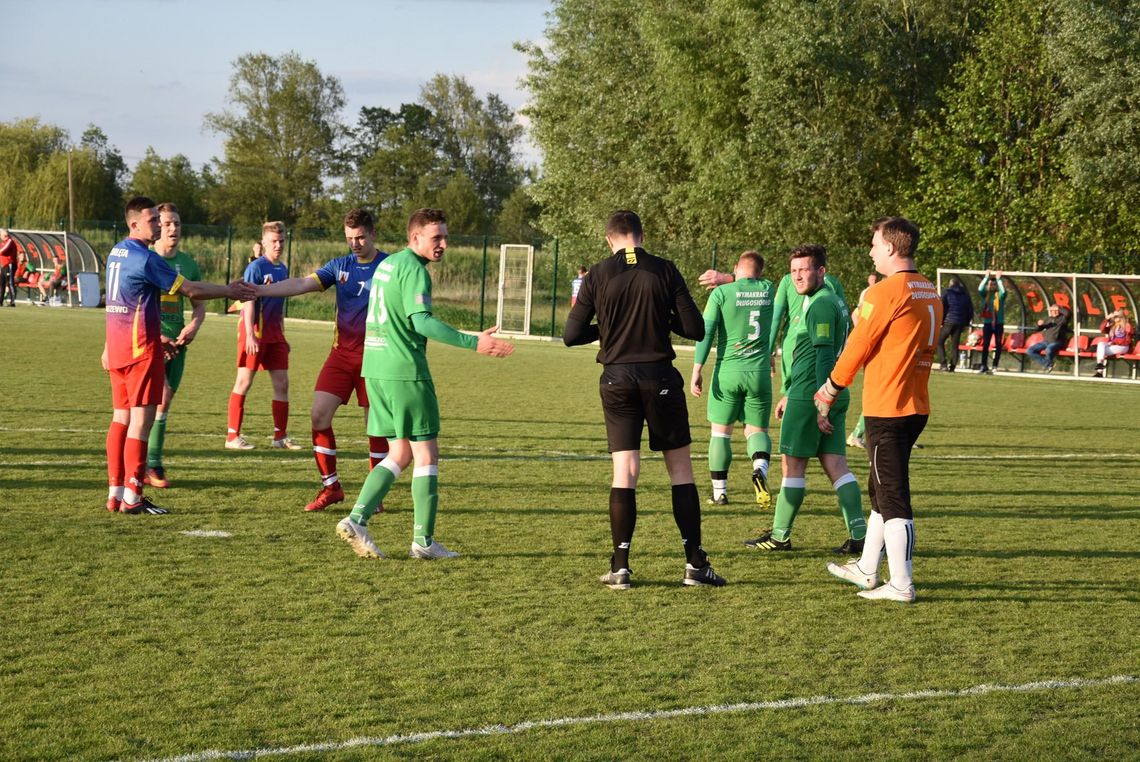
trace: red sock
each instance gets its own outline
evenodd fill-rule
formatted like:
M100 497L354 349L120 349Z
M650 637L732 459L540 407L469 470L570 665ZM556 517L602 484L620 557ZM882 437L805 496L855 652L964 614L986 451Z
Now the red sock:
M144 475L148 442L144 440L128 437L125 441L123 457L126 476L124 499L128 504L135 504L142 498L143 492L142 480Z
M127 436L127 424L112 421L109 427L106 440L108 482L110 487L120 487L124 485L124 446Z
M321 481L323 486L330 486L338 481L337 468L337 455L335 435L331 427L324 430L312 430L313 451Z
M273 439L281 439L287 436L287 424L289 412L289 401L284 401L272 400L272 413L274 428Z
M373 436L369 436L369 456L370 470L375 467L388 455L389 449L388 441L385 437Z
M232 392L229 399L228 408L228 424L227 441L231 441L240 435L244 411L245 396Z

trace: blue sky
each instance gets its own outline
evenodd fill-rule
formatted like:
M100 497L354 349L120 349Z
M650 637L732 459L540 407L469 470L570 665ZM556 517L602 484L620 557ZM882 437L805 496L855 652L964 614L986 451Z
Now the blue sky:
M494 91L515 109L526 101L517 81L526 73L525 57L513 49L514 41L542 41L550 0L228 0L18 0L3 3L4 50L0 62L0 122L30 117L67 129L76 141L91 122L101 128L132 169L149 145L165 158L182 152L198 167L223 152L220 137L203 129L204 114L225 109L233 61L244 53L261 52L273 55L294 51L317 64L324 75L339 78L348 101L341 120L353 125L362 105L394 108L417 99L420 86L437 73L464 75L482 96ZM536 161L536 151L529 144L523 147L528 161Z

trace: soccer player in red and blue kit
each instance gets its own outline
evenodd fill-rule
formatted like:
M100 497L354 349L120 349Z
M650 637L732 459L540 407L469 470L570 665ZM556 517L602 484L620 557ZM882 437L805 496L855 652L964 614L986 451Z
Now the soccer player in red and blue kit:
M135 514L164 514L168 511L155 505L144 497L142 489L148 438L158 404L162 401L165 381L164 357L161 340L159 303L161 294L181 294L193 299L231 298L237 300L254 298L253 289L240 281L225 285L186 280L159 256L148 248L160 235L160 217L154 201L145 197L136 197L127 202L126 213L129 237L117 244L106 258L106 340L100 362L110 375L113 406L113 417L107 435L109 493L106 505L108 511Z
M336 322L332 349L316 381L311 417L314 456L322 487L316 498L305 507L305 511L319 511L344 500L345 495L337 471L337 446L332 424L337 409L348 402L355 390L358 405L363 409L365 421L368 415L368 398L361 372L366 316L372 278L377 266L388 254L376 250L374 218L367 210L357 208L348 212L344 220L344 233L351 253L330 261L305 278L294 278L259 287L257 292L263 296L284 297L336 288ZM369 467L374 467L388 455L388 441L383 437L369 436Z
M272 411L274 430L271 444L274 448L294 450L302 449L288 435L289 396L288 363L290 347L284 336L284 297L262 297L242 306L237 336L237 374L228 405L228 429L225 444L226 449L247 450L255 447L240 434L246 397L257 370L269 371L272 388ZM288 280L288 268L279 261L283 252L285 228L282 222L267 222L262 227L263 254L248 265L243 276L245 281L259 286Z

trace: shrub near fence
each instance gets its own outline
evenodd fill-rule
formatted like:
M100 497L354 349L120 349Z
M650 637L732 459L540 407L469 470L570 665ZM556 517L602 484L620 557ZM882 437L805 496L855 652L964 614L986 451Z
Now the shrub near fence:
M608 255L603 237L592 238L541 239L529 242L507 241L495 236L452 235L445 259L431 268L436 315L460 329L477 330L494 324L496 319L499 248L502 243L529 243L535 246L531 331L535 335L560 336L569 308L570 283L579 265L589 266ZM933 279L938 268L1020 270L1135 274L1137 257L1129 252L1096 253L1080 252L1010 254L960 253L920 247L917 260L919 269ZM709 267L730 272L741 251L754 248L766 258L766 275L776 283L786 273L789 244L660 241L647 237L646 249L675 262L701 307L706 299L696 280ZM240 227L185 225L181 247L198 261L204 280L223 282L242 276L253 243L261 238L260 226ZM289 229L283 259L293 277L302 277L348 251L340 230ZM872 269L867 247L829 247L829 272L840 280L850 303L855 301ZM330 320L335 316L335 301L330 291L289 298L287 313L291 317ZM126 234L123 222L79 221L75 232L86 238L101 257ZM405 247L405 234L380 231L377 236L377 247L391 253ZM34 227L35 221L9 219L7 227ZM208 309L217 313L225 310L221 302L211 302Z

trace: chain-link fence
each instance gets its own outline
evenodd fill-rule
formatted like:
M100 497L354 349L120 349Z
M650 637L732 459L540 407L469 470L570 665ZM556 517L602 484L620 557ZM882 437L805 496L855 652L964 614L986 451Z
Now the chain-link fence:
M569 307L570 285L579 265L589 266L609 254L604 239L558 238L517 241L491 236L452 235L443 261L432 266L435 314L456 327L473 330L493 325L496 320L499 249L504 242L534 245L534 257L531 334L543 336L560 336ZM1136 274L1138 263L1136 254L1073 252L993 256L987 253L943 251L919 248L918 267L931 278L938 268L1018 270L1028 272L1056 272ZM708 268L730 272L742 250L755 249L766 258L766 276L777 282L786 271L789 247L752 243L659 241L648 237L645 244L648 251L674 261L691 287L699 304L703 304L696 278ZM197 259L205 281L226 282L240 277L248 263L253 244L261 238L261 227L184 225L181 249ZM297 229L287 231L284 261L293 277L301 277L348 251L341 230ZM841 281L850 301L864 288L872 267L867 247L830 249L828 271ZM84 237L101 257L127 233L124 222L77 221L75 232ZM289 298L287 315L294 317L331 320L336 312L332 291ZM378 231L376 244L382 251L393 252L405 246L404 231ZM37 227L63 230L63 224L10 218L6 227ZM221 311L225 308L216 301L209 309Z

